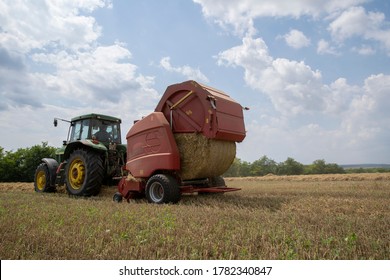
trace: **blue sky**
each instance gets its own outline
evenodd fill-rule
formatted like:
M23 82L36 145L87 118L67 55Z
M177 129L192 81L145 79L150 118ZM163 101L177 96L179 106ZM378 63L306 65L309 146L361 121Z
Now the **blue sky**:
M53 117L70 118L79 114L94 112L117 116L123 119L123 140L133 121L153 111L166 87L171 84L193 79L224 91L244 106L251 107L245 114L247 137L238 147L237 156L243 160L251 162L265 155L279 162L291 157L303 163L310 163L317 159L343 164L354 163L390 163L390 39L390 2L375 0L316 1L262 0L179 0L111 1L105 0L59 1L1 1L0 6L0 127L2 133L0 146L8 150L31 146L46 141L58 147L66 137L67 127L65 123L54 129L52 123Z

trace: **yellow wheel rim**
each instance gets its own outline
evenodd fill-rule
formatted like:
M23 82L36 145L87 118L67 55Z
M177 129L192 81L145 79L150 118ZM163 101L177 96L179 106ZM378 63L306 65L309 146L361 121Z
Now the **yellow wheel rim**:
M44 171L42 170L41 170L37 173L36 178L37 186L38 190L43 191L45 187L46 183L46 175Z
M81 188L84 182L85 176L85 166L82 160L80 159L74 159L70 164L68 175L68 181L73 189L77 190Z

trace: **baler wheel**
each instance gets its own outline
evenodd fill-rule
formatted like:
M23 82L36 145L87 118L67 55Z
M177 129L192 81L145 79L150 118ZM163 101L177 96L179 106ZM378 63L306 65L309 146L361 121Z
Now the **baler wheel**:
M164 203L177 203L180 199L181 194L176 179L169 175L161 174L156 174L149 178L146 185L146 194L147 200L151 203L161 204Z
M216 176L218 177L213 177L209 178L209 182L208 186L211 187L226 188L225 180L224 180L222 176ZM206 195L204 196L213 195L222 195L225 193L223 192L205 192L199 191L198 194L201 195Z
M226 187L225 180L224 181L223 177L219 176L217 177L213 177L209 179L210 183L210 186L213 187Z
M66 187L69 194L73 195L82 196L86 196L97 195L100 190L104 175L103 161L99 154L86 150L80 149L75 151L70 155L65 171L65 175Z
M50 177L49 170L48 166L44 163L41 163L37 168L35 173L34 180L34 188L36 192L51 192L55 191L55 188L50 185Z

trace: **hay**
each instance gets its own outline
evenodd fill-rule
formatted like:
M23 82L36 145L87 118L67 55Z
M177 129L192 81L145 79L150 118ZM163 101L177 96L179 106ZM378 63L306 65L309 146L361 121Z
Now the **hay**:
M141 178L136 178L134 177L129 173L126 178L126 181L133 182L141 182L144 180Z
M235 142L211 139L206 138L203 134L189 133L178 133L174 135L180 154L181 169L179 173L180 177L184 180L207 178L219 176L223 174L231 166L236 154L236 146Z

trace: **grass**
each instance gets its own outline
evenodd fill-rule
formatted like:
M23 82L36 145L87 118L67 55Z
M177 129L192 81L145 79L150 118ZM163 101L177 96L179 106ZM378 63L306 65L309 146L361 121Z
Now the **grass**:
M69 198L65 193L47 194L34 193L32 184L18 184L0 183L0 259L206 259L383 259L390 260L390 177L368 177L357 179L338 179L330 176L301 178L297 176L288 178L245 178L227 179L227 184L232 187L242 187L241 191L220 195L202 196L192 195L184 196L178 205L153 205L141 200L118 204L111 201L116 187L106 187L99 196L87 199Z

